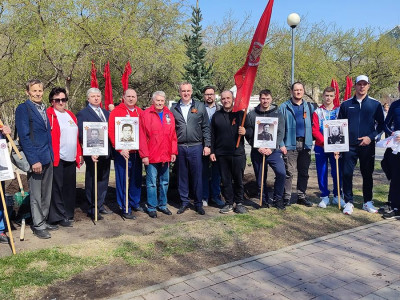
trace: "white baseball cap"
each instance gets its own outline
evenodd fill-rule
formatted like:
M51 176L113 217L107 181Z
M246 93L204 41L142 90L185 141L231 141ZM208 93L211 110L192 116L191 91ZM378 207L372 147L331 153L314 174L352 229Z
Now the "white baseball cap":
M369 78L365 75L360 75L356 77L356 84L360 81L366 81L367 83L371 83L369 82Z

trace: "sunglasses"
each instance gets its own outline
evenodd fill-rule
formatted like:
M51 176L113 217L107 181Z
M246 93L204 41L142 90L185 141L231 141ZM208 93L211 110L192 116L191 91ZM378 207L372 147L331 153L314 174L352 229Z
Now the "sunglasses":
M53 99L51 100L57 103L58 102L59 103L63 102L67 102L68 100L68 98L62 98L58 99Z

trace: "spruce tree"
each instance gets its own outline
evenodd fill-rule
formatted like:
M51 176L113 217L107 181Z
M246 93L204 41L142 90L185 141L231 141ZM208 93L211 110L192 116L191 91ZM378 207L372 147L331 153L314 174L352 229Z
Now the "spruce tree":
M191 30L191 35L185 35L184 40L186 47L186 54L190 60L184 65L185 72L184 75L184 79L192 84L193 90L193 99L202 100L202 88L207 85L211 85L212 69L212 65L206 63L206 56L207 52L202 43L202 27L200 23L202 19L201 11L198 5L198 0L197 3L197 7L192 7Z

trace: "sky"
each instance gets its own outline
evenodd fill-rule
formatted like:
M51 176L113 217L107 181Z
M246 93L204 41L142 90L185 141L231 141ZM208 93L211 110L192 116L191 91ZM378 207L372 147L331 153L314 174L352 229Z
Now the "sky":
M372 27L375 34L388 31L400 24L400 0L338 0L334 1L330 0L275 0L272 12L271 22L281 26L288 26L286 21L289 14L294 12L298 14L310 24L319 23L323 21L327 24L335 23L336 26L344 30L353 29L361 29L367 27ZM217 23L220 23L224 16L231 12L234 18L239 20L246 13L251 14L251 25L256 27L261 16L268 2L267 0L199 0L199 5L201 9L203 17L203 27ZM197 0L187 0L189 4L195 6Z

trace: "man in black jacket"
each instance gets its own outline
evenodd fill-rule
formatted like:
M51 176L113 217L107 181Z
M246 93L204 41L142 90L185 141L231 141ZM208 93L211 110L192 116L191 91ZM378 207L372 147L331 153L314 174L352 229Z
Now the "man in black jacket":
M354 97L342 103L339 110L338 119L348 119L349 141L349 152L343 152L343 191L346 204L343 210L343 214L351 215L353 212L353 197L352 186L353 174L358 158L360 161L360 169L363 180L363 194L364 202L363 209L371 213L377 213L377 209L373 205L372 199L373 195L373 179L372 175L374 170L375 152L375 138L383 129L384 117L381 103L367 95L370 85L369 79L366 75L361 75L356 78L356 83L355 88L356 92Z
M248 114L248 118L251 125L249 132L250 138L249 143L252 147L251 154L251 158L257 182L259 193L260 194L262 171L263 154L266 158L264 168L264 179L263 202L268 206L267 177L268 164L274 170L275 176L273 203L278 209L285 209L283 202L283 195L286 176L286 172L281 149L280 146L283 146L283 139L285 132L285 124L282 113L279 112L277 106L272 104L273 99L270 90L266 89L260 92L259 97L260 104ZM256 117L264 117L277 118L278 120L277 126L278 126L275 148L273 149L263 147L257 148L254 147L254 140L256 124Z
M178 190L181 201L181 206L177 213L181 215L189 206L189 183L193 190L195 210L201 215L205 214L202 204L202 156L208 156L210 153L210 129L208 116L204 104L192 99L192 86L189 82L180 83L179 90L181 98L171 109L175 119L175 124L178 142L178 154L177 158L178 180Z
M234 98L232 91L225 91L221 93L222 109L216 112L213 117L211 124L211 153L210 160L219 162L219 168L221 176L222 190L222 194L225 199L226 204L220 211L220 213L228 213L233 211L233 204L236 203L235 210L236 213L246 213L247 209L243 205L244 190L243 181L243 177L246 161L244 145L244 140L242 137L238 148L236 146L237 140L239 135L246 135L246 138L249 138L247 130L250 126L248 119L245 120L244 127L240 126L244 115L243 111L232 112Z

